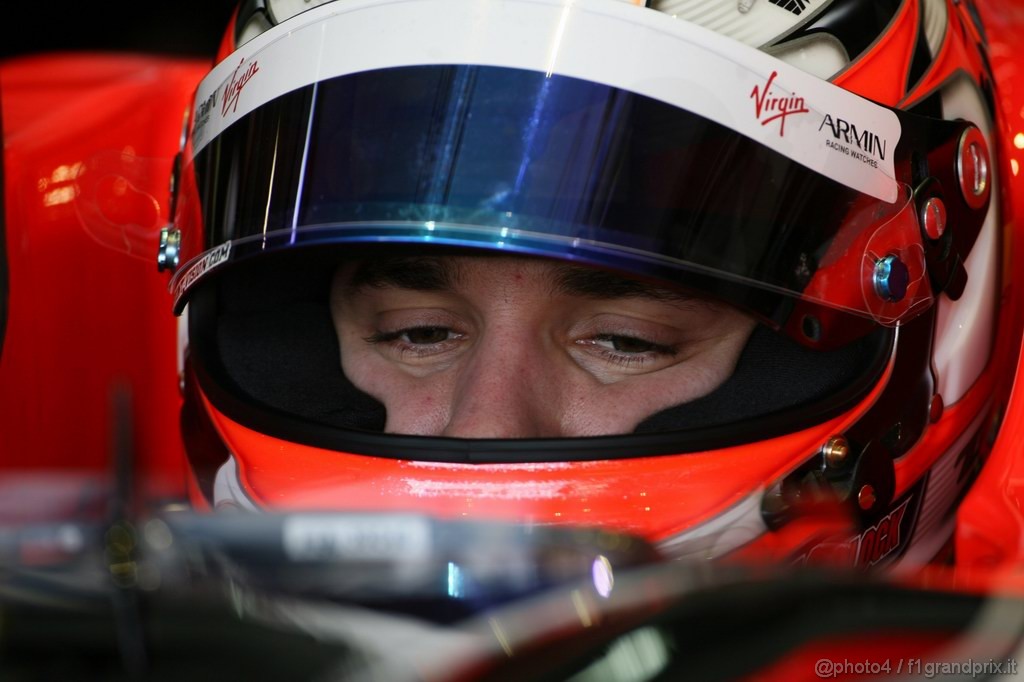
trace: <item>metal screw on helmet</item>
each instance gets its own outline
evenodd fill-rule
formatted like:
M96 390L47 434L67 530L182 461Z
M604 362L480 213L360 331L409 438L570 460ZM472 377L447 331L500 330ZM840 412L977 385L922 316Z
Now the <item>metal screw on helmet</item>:
M945 231L947 217L944 203L939 197L931 197L925 203L921 209L920 220L923 228L926 234L930 239L935 240L940 239Z
M822 330L820 321L813 315L806 315L802 318L801 329L804 337L813 342L818 342L821 338L821 334Z
M972 208L976 209L982 207L987 199L990 187L990 166L986 144L983 135L977 127L971 126L964 131L959 141L956 162L956 168L961 191L967 204Z
M909 271L899 258L893 255L889 255L876 262L873 277L874 290L878 296L886 301L897 302L903 299L906 294L909 282Z
M874 488L870 485L863 485L858 494L857 499L859 507L863 510L866 511L870 510L875 504L877 500Z
M831 467L839 467L845 460L849 453L849 442L842 436L832 436L825 444L822 449L826 464Z
M167 269L174 271L179 265L181 235L180 231L174 228L168 227L161 229L159 243L157 258L158 271L163 271Z

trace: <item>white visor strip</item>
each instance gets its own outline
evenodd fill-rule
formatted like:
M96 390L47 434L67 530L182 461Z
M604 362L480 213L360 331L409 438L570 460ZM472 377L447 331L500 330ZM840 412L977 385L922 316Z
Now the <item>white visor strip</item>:
M574 77L651 97L717 122L847 186L890 203L900 198L892 159L902 130L895 113L736 41L668 15L613 0L342 0L305 12L250 41L211 72L197 90L193 131L193 154L237 120L272 99L312 83L352 73L412 65L471 64L515 68Z

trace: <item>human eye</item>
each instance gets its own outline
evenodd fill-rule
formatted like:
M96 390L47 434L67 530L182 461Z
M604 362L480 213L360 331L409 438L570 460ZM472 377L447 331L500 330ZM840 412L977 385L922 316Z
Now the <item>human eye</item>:
M678 349L671 345L660 343L637 336L629 334L600 333L585 339L580 339L577 343L587 348L604 360L612 364L629 368L647 368L658 364L662 361L675 357L678 353Z
M365 339L370 344L381 347L395 353L401 357L406 356L423 357L443 352L465 336L449 327L432 325L406 327L388 331L379 330Z

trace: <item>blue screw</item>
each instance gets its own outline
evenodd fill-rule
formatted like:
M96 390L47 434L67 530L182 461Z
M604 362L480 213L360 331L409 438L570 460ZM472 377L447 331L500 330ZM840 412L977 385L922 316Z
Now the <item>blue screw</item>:
M907 268L898 257L890 255L881 259L876 263L873 278L875 291L880 298L890 302L896 302L902 300L906 294L909 282L909 272Z

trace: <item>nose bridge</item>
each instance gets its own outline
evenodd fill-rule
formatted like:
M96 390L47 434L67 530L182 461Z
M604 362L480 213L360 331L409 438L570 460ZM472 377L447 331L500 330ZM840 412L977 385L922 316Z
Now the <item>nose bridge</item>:
M559 435L558 398L553 384L557 382L557 370L541 339L522 330L496 329L482 337L473 349L471 358L463 367L457 382L445 435L455 437L504 438L553 437Z

